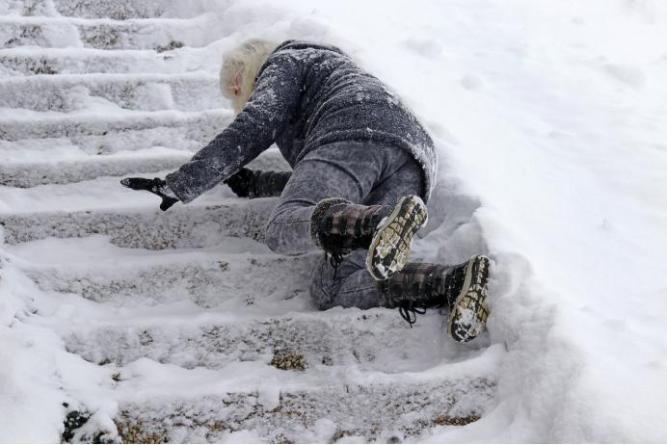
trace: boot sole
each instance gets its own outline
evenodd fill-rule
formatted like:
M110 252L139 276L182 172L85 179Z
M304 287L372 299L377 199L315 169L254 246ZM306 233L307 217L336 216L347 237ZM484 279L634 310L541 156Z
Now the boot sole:
M428 215L426 205L418 196L409 196L400 199L391 214L381 222L371 242L366 260L366 268L373 278L378 281L386 280L399 271L408 263L413 236L427 223Z
M466 267L464 283L460 292L456 299L450 315L448 330L453 339L462 343L470 341L479 335L486 325L489 313L486 303L490 261L488 257L480 255L470 259Z

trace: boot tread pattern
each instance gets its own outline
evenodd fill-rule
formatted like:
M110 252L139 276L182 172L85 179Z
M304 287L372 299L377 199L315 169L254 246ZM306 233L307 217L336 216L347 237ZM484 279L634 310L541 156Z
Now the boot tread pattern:
M372 240L366 262L369 273L378 281L385 280L400 270L408 263L412 240L415 233L427 223L427 209L422 200L416 196L409 196L401 199L392 212L380 225Z
M487 286L490 262L489 258L483 255L479 255L470 260L466 267L466 271L464 284L455 302L450 316L449 327L450 334L457 342L467 342L475 338L482 330L486 324L488 318L489 312L486 302L488 291Z

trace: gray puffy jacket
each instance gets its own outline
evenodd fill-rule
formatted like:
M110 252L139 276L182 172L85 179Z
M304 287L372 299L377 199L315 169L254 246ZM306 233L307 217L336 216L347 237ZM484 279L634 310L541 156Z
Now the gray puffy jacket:
M435 180L436 156L432 140L414 116L383 83L357 66L347 55L337 48L305 42L287 41L280 45L269 57L259 72L254 91L245 107L227 128L176 171L166 176L166 182L182 202L187 203L235 173L275 142L288 163L293 167L308 153L326 144L344 141L363 141L398 147L409 151L423 168L426 194L426 200Z

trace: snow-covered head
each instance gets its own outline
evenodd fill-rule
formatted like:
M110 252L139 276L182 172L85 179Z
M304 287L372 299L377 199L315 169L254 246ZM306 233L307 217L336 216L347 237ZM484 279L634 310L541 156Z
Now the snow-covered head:
M255 85L255 79L260 69L267 59L270 54L279 44L270 41L258 39L252 39L246 41L239 46L224 53L222 67L220 73L220 84L223 95L232 101L234 110L237 114L242 110L251 95Z

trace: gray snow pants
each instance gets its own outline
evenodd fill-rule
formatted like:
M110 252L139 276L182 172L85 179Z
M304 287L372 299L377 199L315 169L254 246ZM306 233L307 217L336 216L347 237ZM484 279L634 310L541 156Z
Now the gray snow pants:
M379 204L392 206L402 197L408 195L425 196L423 170L412 156L403 149L363 142L340 142L323 146L307 154L295 167L291 177L282 193L278 206L273 210L266 229L266 243L271 250L278 253L292 255L302 254L318 248L311 237L310 226L311 216L316 204L326 198L336 197L366 205ZM321 309L327 309L335 306L369 308L383 305L383 299L378 290L375 281L365 269L365 261L367 250L354 250L335 270L323 256L316 268L310 291L315 304Z

